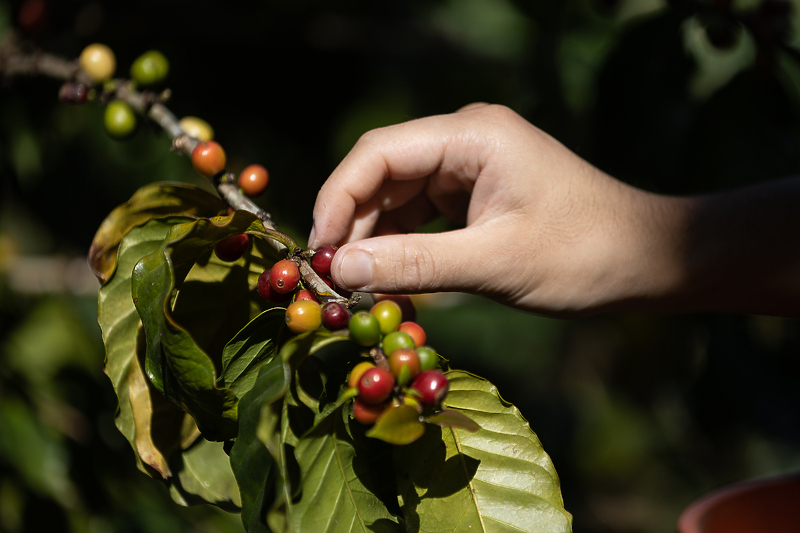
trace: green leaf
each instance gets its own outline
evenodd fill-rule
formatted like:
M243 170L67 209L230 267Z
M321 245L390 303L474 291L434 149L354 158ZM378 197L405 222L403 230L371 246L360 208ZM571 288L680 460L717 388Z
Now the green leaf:
M376 438L391 444L400 445L406 445L413 442L422 436L425 432L425 427L424 423L420 421L420 415L416 408L409 406L389 407L378 419L375 424L366 434L369 437Z
M179 289L197 260L210 250L214 243L229 236L248 232L259 233L265 228L252 214L237 210L232 216L197 220L172 227L158 249L140 260L134 268L132 280L132 295L142 321L147 342L146 373L152 384L171 401L193 416L204 436L210 440L225 440L236 436L237 398L232 389L216 387L217 373L215 363L186 329L177 322L173 314L172 303ZM223 320L231 311L222 308L223 316L216 315L216 320Z
M460 412L451 410L444 410L425 418L425 422L435 424L444 427L463 429L472 432L477 432L480 428L474 421L464 414Z
M239 489L228 457L223 448L223 443L210 441L200 438L187 450L175 458L177 463L172 468L177 474L177 482L171 483L170 492L174 500L184 505L191 505L207 502L232 512L238 511L242 505Z
M154 218L162 218L169 215L188 215L206 217L214 216L228 207L223 201L206 191L191 185L178 183L153 183L140 188L126 203L114 209L105 219L96 233L89 251L89 264L95 274L101 281L106 282L110 277L116 265L117 249L124 235L134 227L141 225Z
M222 379L225 386L232 389L241 398L251 388L261 367L270 362L277 352L278 336L285 326L285 308L272 308L258 315L236 334L227 344L222 352Z
M140 320L131 297L131 272L139 259L157 249L172 226L190 220L186 218L172 217L159 220L152 220L141 226L131 229L123 238L118 250L117 269L110 281L100 288L98 299L98 322L101 328L106 349L105 370L111 381L119 402L119 406L115 418L117 427L133 447L139 467L145 472L166 479L172 474L167 461L170 452L179 446L182 413L165 401L162 395L147 383L137 355Z
M455 530L442 524L452 524L462 531L511 532L568 532L572 530L572 516L564 509L558 477L549 456L545 453L540 442L516 407L504 401L490 382L464 372L452 371L447 374L451 389L442 406L467 415L481 427L477 432L427 425L425 435L411 445L394 447L394 461L402 508L409 530L423 532Z

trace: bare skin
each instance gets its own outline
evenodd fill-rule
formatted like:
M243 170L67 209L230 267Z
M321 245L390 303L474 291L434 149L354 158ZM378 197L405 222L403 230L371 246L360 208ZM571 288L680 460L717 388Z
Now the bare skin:
M326 181L317 197L310 248L328 243L343 245L333 258L332 277L337 284L350 290L390 293L461 291L482 294L527 311L553 316L575 316L613 310L668 312L711 310L798 316L800 308L800 179L787 180L731 193L689 198L663 196L636 189L602 173L506 107L474 103L452 114L428 117L372 131L364 135ZM414 228L440 215L464 225L463 229L437 234L413 234Z

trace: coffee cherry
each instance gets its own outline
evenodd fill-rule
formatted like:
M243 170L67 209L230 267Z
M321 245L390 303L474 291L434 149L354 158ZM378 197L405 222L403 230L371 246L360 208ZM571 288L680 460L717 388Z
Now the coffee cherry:
M374 424L380 416L388 407L388 403L372 404L367 403L356 397L353 404L353 417L359 422L366 425Z
M384 301L389 300L395 302L401 308L403 321L416 321L416 309L412 300L408 295L398 294L392 295L382 294L377 296L380 301Z
M83 104L86 100L88 95L87 87L82 84L74 82L66 82L61 87L59 91L59 100L62 102L75 105Z
M120 100L112 100L106 107L104 113L104 123L106 131L112 136L119 139L125 138L135 130L137 123L136 115L132 108L124 101Z
M270 285L275 292L286 294L293 292L299 283L300 275L298 267L294 261L286 259L278 261L273 266L270 272Z
M368 361L363 361L359 363L352 369L348 378L348 386L351 388L357 387L360 380L362 376L367 370L371 368L375 368L375 366L372 362Z
M358 383L358 398L365 402L373 405L381 403L388 399L394 387L394 378L386 369L375 367L366 370L361 377Z
M113 75L116 68L116 60L114 54L108 46L99 43L95 43L88 46L83 50L79 58L79 62L80 66L87 75L93 82L98 83L109 79Z
M195 169L202 175L208 177L212 177L224 170L226 162L226 155L222 147L216 141L205 141L199 143L194 149L191 156L192 163Z
M319 275L325 277L330 275L330 270L333 257L338 247L330 245L322 245L315 250L315 254L311 259L311 268Z
M418 375L412 383L411 388L419 394L418 399L422 405L428 408L436 407L446 396L449 390L449 384L445 375L437 370L425 370Z
M405 386L408 382L419 374L421 370L419 357L415 350L407 348L401 348L394 351L388 358L390 370L392 374L396 379L398 385Z
M255 197L261 195L265 190L268 184L269 178L269 174L265 167L257 164L252 164L245 168L240 174L238 178L238 185L248 197Z
M416 348L424 346L427 339L424 329L415 322L408 321L400 324L397 331L408 333L414 342Z
M140 84L146 86L155 84L165 79L169 70L169 63L166 57L160 51L151 50L143 54L136 59L131 66L130 71L131 78Z
M402 348L408 348L412 349L415 347L413 339L406 333L397 331L384 336L382 347L384 354L388 357L396 350Z
M295 333L301 333L318 329L322 326L321 317L321 307L317 303L306 300L302 300L288 305L286 312L286 323L288 328Z
M348 325L350 338L359 345L367 347L374 345L380 340L380 329L377 319L372 315L365 311L359 311L353 315Z
M212 140L214 136L213 128L204 120L197 117L188 116L181 119L179 123L180 128L188 135L197 139L202 142Z
M270 302L277 303L282 303L288 301L291 297L291 293L284 294L274 291L271 286L269 281L270 279L270 270L266 270L259 276L257 284L257 292L262 298Z
M428 346L421 346L416 349L418 357L419 357L421 370L431 370L436 368L439 362L439 358L435 350Z
M217 257L223 261L230 262L238 260L245 252L249 244L249 236L246 234L239 234L230 236L216 243L214 249Z
M306 289L301 289L296 292L294 296L294 301L307 300L319 303L319 301L314 292Z
M334 331L346 328L350 320L350 312L342 305L337 302L327 302L322 308L322 321L324 326L329 330Z
M402 312L398 304L390 300L384 300L377 303L371 308L370 313L374 315L378 320L381 332L384 335L388 334L397 330L402 320Z

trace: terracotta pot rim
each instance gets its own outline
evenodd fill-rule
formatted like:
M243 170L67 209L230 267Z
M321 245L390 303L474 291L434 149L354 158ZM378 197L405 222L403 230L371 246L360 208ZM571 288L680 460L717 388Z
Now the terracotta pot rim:
M698 527L702 525L703 518L710 510L714 508L722 501L757 488L780 484L789 481L796 480L800 482L800 470L762 478L752 479L734 483L716 489L689 504L682 512L678 521L678 533L702 533L702 529Z

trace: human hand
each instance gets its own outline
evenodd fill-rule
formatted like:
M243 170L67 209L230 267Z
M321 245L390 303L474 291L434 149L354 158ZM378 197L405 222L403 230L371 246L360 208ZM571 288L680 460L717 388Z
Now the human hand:
M390 293L461 291L482 294L523 309L551 315L573 315L624 307L626 302L649 300L669 291L680 281L681 271L671 260L676 247L665 228L681 224L680 200L650 194L624 184L597 170L508 108L476 103L451 114L424 118L366 133L330 176L318 194L309 246L343 244L333 259L332 276L336 284L349 290ZM466 227L438 234L408 233L440 214Z

